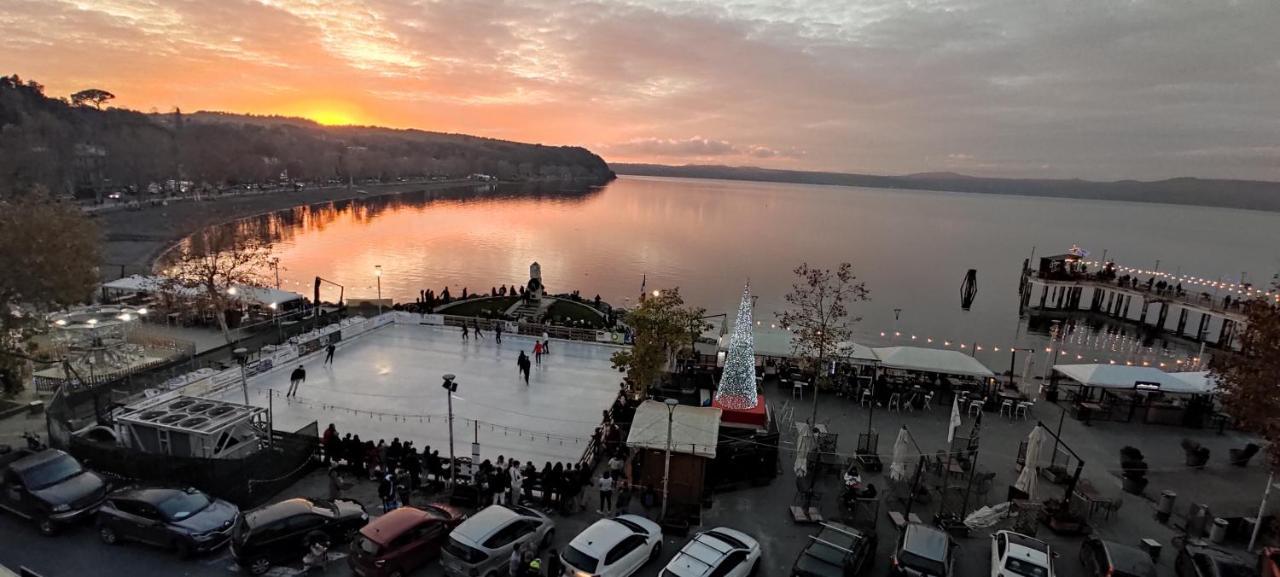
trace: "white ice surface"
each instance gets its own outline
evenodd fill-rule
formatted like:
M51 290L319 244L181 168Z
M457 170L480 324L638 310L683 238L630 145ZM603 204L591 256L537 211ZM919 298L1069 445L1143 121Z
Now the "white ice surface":
M412 440L419 450L428 445L446 457L448 441L446 398L440 375L454 373L459 387L454 399L456 455L469 456L477 428L470 419L477 420L481 459L495 459L498 455L541 463L545 461L576 461L619 390L621 375L610 367L609 357L616 347L582 342L553 341L541 364L534 364L528 387L518 375L516 361L520 349L532 358L533 339L505 334L501 345L495 344L493 332L485 332L485 339L462 342L458 329L397 324L387 326L339 345L332 367L323 365L323 352L303 359L308 379L299 387L297 399L284 399L293 365L249 380L250 402L265 407L268 403L267 389L272 390L275 428L294 431L315 419L322 431L332 421L341 435L356 433L364 440ZM227 401L243 400L238 389L222 394ZM376 413L410 415L400 418Z

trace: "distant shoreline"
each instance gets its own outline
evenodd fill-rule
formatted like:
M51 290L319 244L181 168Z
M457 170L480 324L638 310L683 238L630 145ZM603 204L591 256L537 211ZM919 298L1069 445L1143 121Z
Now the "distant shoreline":
M952 173L925 173L896 176L783 170L713 165L690 165L676 166L649 164L611 163L610 168L620 175L692 178L932 191L1153 203L1280 212L1280 182L1185 178L1151 181L1127 181L1104 182L1057 179L1021 179L976 177Z

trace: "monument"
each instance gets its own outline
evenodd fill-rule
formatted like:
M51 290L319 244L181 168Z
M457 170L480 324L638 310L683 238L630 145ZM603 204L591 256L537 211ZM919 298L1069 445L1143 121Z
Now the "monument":
M544 291L544 287L542 283L541 272L539 263L535 262L530 265L530 279L526 286L528 300L535 302L541 301Z

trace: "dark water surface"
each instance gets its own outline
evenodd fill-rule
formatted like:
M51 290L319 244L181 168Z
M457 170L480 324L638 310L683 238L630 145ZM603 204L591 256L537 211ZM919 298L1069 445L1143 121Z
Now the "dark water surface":
M1239 282L1243 272L1252 283L1268 283L1280 268L1280 213L1138 203L710 180L623 177L603 188L585 191L551 191L529 196L491 187L404 195L300 208L239 223L243 231L272 239L281 264L282 288L308 294L315 275L345 286L347 297L373 297L376 293L375 265L383 268L382 295L412 302L423 288L488 292L493 285L526 283L530 262L541 262L544 281L552 293L579 290L584 297L598 295L620 307L635 302L644 274L649 289L679 286L686 299L716 313L734 310L743 283L749 279L759 299L755 317L767 327L792 283L791 270L802 261L830 268L849 260L873 299L852 308L864 319L857 327L860 339L871 345L936 340L984 344L980 359L996 369L1008 366L1007 353L994 353L1017 341L1043 346L1043 336L1028 336L1026 323L1019 325L1016 295L1019 267L1026 257L1060 253L1074 244L1124 265L1163 270ZM1077 333L1066 352L1104 359L1132 343ZM978 270L979 292L971 311L961 311L959 292L965 272Z

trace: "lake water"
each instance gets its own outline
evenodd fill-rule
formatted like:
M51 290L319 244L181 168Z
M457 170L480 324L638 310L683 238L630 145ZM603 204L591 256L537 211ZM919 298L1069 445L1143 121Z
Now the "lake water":
M550 292L580 291L587 299L597 294L617 307L633 304L645 276L648 289L679 287L687 301L706 307L710 313L732 312L748 278L758 299L756 318L766 326L782 308L797 263L834 267L847 260L870 290L871 301L855 305L858 338L870 345L916 343L979 343L985 347L978 357L997 369L1007 366L1009 355L992 350L1015 343L1044 346L1043 327L1019 322L1016 294L1020 264L1031 255L1058 254L1075 245L1125 265L1166 271L1238 282L1243 272L1252 283L1265 284L1280 270L1280 213L1137 203L711 180L623 177L601 189L521 195L491 187L411 194L308 207L242 222L238 226L271 239L281 263L282 288L308 294L315 275L345 286L347 297L376 296L375 265L382 265L382 296L412 302L423 288L488 292L494 285L526 283L530 263L538 261ZM1122 339L1086 339L1082 328L1073 354L1104 360L1127 346ZM979 291L970 311L960 309L960 284L969 269L976 269ZM326 288L322 298L336 300L336 290Z

